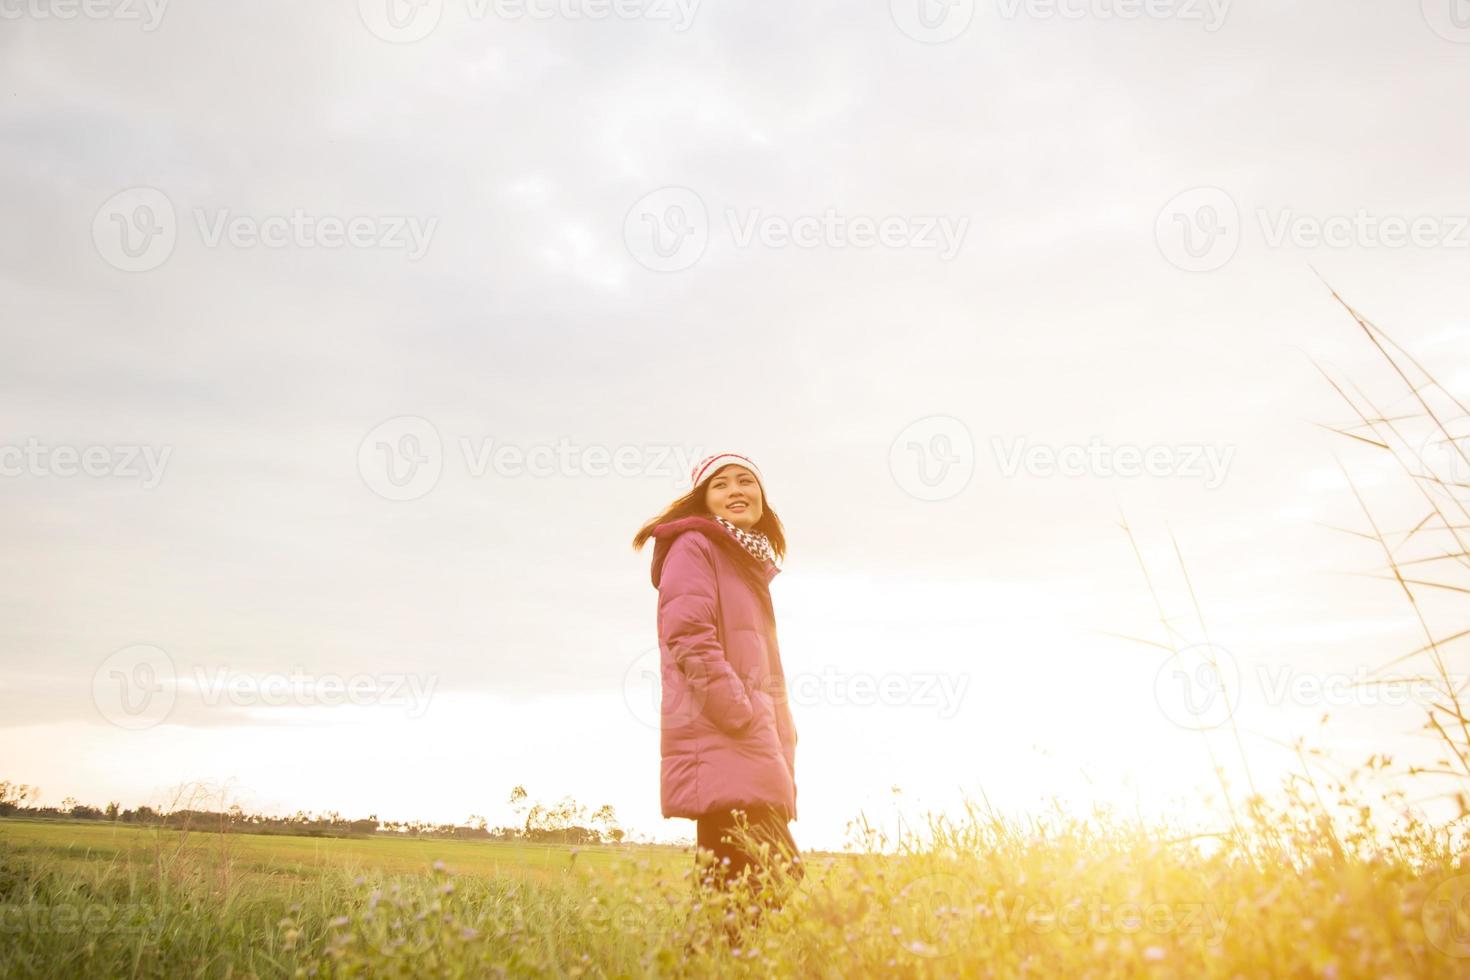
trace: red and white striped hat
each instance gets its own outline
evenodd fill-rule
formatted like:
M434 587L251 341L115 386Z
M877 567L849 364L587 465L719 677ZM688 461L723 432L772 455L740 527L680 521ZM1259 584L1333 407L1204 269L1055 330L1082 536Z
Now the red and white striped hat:
M760 471L754 462L745 456L733 453L722 453L705 457L691 471L691 487L698 487L702 481L714 475L718 470L727 465L735 464L745 467L754 475L764 492L764 481Z

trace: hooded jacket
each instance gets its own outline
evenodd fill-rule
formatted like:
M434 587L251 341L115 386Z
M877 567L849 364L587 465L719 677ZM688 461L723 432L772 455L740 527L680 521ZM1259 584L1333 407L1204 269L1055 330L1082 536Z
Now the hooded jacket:
M663 816L697 818L713 811L766 803L796 820L795 752L797 734L790 710L768 586L780 569L749 554L737 540L713 519L694 516L656 526L651 578L658 591L658 631L661 654L661 800Z

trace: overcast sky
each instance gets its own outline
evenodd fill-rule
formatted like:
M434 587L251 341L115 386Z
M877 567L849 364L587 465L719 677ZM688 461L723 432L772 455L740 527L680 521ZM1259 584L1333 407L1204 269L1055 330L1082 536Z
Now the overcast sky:
M1382 582L1373 545L1324 527L1363 525L1334 453L1388 514L1409 514L1414 492L1371 454L1316 427L1348 416L1311 359L1364 386L1387 411L1409 405L1326 282L1470 397L1470 191L1462 97L1470 78L1470 13L1462 2L1016 0L819 4L564 0L191 4L136 0L0 0L0 331L0 777L40 785L46 800L156 802L183 779L224 783L246 807L508 823L508 790L614 806L635 833L674 839L694 826L658 816L655 594L631 535L681 491L699 454L735 450L759 462L791 548L773 590L798 729L799 845L837 847L860 810L876 823L969 796L1024 810L1053 795L1175 813L1212 781L1203 740L1180 726L1158 651L1108 634L1160 638L1157 615L1119 519L1127 516L1178 629L1202 643L1168 535L1178 537L1213 640L1241 670L1239 720L1259 781L1294 763L1277 742L1307 733L1353 764L1379 748L1415 746L1418 710L1280 694L1292 677L1334 683L1418 645L1407 606Z

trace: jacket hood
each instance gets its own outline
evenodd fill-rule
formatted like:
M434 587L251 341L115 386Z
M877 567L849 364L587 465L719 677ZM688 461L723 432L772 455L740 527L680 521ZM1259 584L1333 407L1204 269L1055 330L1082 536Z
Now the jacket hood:
M746 569L763 585L767 585L782 569L769 562L759 562L723 527L712 519L699 516L690 516L658 525L653 531L655 545L651 569L651 580L655 589L659 586L663 565L673 541L681 534L687 531L696 531L733 556L742 569Z

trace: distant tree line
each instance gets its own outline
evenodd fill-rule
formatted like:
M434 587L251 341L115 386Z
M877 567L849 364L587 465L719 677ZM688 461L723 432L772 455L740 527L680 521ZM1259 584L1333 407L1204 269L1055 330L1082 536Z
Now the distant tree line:
M590 844L622 843L626 836L610 804L591 811L568 796L553 805L532 801L523 785L515 786L508 801L522 822L517 826L489 827L486 818L472 813L464 823L435 823L427 821L381 820L375 813L360 819L348 819L338 812L299 811L288 816L247 813L236 803L223 810L177 807L159 810L145 805L126 810L114 801L102 807L81 803L69 796L58 806L41 806L38 787L0 780L0 817L21 816L31 818L111 821L131 824L244 833L336 837L386 836L403 838L474 839Z

